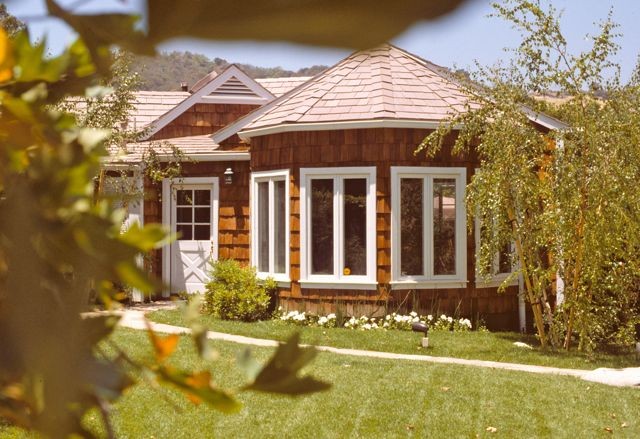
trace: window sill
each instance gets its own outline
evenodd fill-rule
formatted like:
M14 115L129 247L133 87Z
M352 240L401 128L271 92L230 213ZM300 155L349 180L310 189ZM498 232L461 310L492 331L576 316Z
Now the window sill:
M259 281L265 281L269 278L273 279L276 283L279 288L291 288L291 281L287 275L281 274L275 274L277 275L266 273L257 273L256 275Z
M506 274L504 275L499 275L492 277L488 279L480 278L476 278L475 281L476 288L495 288L500 287L503 283L510 275ZM507 284L507 286L518 286L518 279L516 278Z
M302 289L334 289L357 290L377 290L377 282L367 281L357 281L335 280L330 281L328 280L324 281L310 280L300 280L299 283Z
M392 290L424 289L443 289L466 288L468 281L452 280L431 280L427 281L403 280L389 282Z

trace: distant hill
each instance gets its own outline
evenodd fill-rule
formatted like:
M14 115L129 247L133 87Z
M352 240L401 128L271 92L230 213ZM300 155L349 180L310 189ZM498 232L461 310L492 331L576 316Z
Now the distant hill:
M174 51L162 53L155 57L134 57L129 68L140 75L140 90L150 90L163 91L180 90L180 82L186 82L189 86L193 85L196 81L212 71L220 72L231 64L227 60L220 58L210 59L204 55L195 53ZM312 76L326 69L328 66L318 65L300 69L296 71L286 70L279 67L267 68L246 64L238 64L243 71L253 78L286 77L299 76Z

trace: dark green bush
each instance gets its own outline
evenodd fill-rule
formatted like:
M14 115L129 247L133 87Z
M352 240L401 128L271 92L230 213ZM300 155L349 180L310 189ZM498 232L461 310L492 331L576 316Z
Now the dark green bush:
M206 285L206 289L203 307L204 312L218 317L224 320L255 321L269 318L269 307L271 296L275 293L276 287L275 281L271 279L262 282L257 279L255 269L251 267L244 267L234 260L220 260L212 263L212 280Z

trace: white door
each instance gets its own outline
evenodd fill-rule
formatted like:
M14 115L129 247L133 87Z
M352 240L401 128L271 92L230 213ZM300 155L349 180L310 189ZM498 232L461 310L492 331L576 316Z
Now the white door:
M185 178L180 183L171 185L171 195L170 199L171 207L170 214L171 230L179 235L171 245L170 258L170 281L171 293L185 292L190 293L204 292L205 286L209 279L210 261L217 258L217 210L218 206L217 197L217 179L206 182L194 182L203 179Z

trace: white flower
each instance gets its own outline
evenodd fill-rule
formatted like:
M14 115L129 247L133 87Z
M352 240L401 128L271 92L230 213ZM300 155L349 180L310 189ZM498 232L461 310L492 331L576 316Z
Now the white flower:
M360 318L360 320L364 322L368 321L368 317L367 317L363 315Z
M372 328L371 324L367 323L366 322L363 326L363 329L368 330L370 330Z
M447 316L443 314L440 316L441 321L442 320L447 320Z
M418 314L414 311L413 310L410 314L411 317L416 317Z
M323 317L325 316L319 318L318 323L319 325L323 325L327 323L328 321L327 317Z
M378 327L379 326L375 323L374 323L370 326L374 329L377 329Z
M447 320L449 323L453 322L453 318L452 317L448 317Z
M394 317L394 321L399 322L403 321L402 320L402 316L397 315Z
M388 328L389 327L389 323L387 322L386 321L383 325L384 328Z
M433 320L433 316L432 315L428 315L427 318L428 321L432 321Z
M391 321L391 315L386 315L385 318L385 320L389 321L390 319Z
M336 315L333 313L329 313L331 314L327 315L327 319L329 320L336 319Z
M420 322L418 321L420 320L417 316L413 318L412 321L413 322Z

